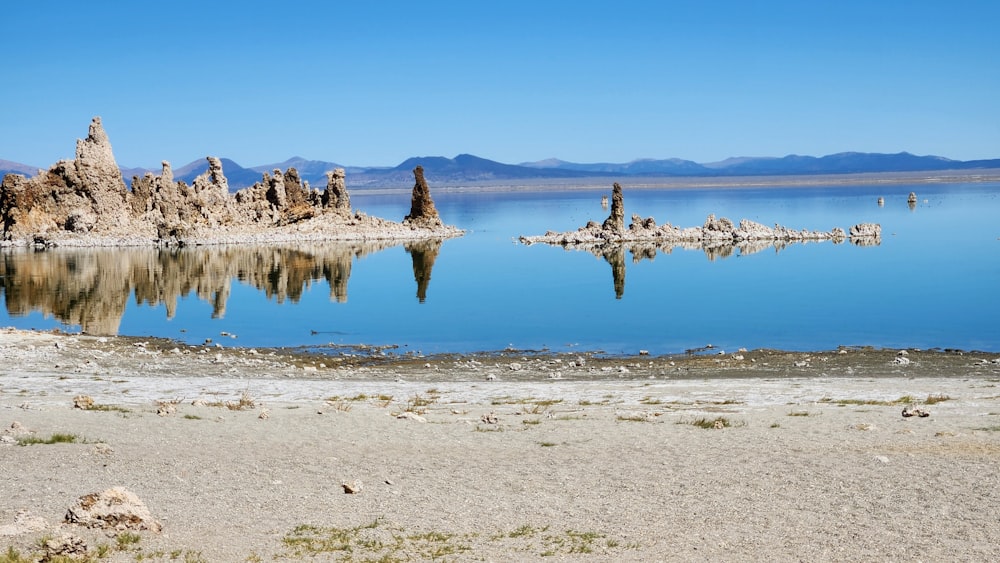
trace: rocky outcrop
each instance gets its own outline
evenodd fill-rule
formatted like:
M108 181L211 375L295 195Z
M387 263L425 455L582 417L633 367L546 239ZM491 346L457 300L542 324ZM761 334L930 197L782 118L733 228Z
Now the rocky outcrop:
M735 225L727 218L710 214L701 227L678 228L668 223L660 225L651 217L644 219L637 215L632 215L632 222L627 229L620 228L619 223L623 215L622 192L619 184L614 185L611 216L600 225L593 221L575 231L559 233L550 231L540 236L521 236L520 241L525 244L540 243L567 245L600 245L613 242L651 242L661 246L695 245L717 254L725 251L719 249L725 247L756 251L768 246L779 247L792 242L819 241L830 240L836 243L846 240L845 231L840 228L824 231L797 230L778 225L771 227L746 219ZM866 227L855 236L866 237L871 227Z
M345 172L343 168L337 168L332 171L327 172L327 185L322 197L322 203L325 208L334 212L342 216L351 216L351 210L350 198L345 185Z
M610 215L604 222L602 226L602 230L610 231L614 233L622 233L624 230L624 210L622 190L620 184L616 182L613 186L611 209Z
M441 227L442 223L433 201L431 197L429 188L424 178L423 167L418 165L413 171L415 179L415 184L412 192L410 213L404 218L403 223L415 226L427 228Z
M65 518L66 522L92 528L107 529L118 531L133 530L146 530L158 532L163 528L160 523L154 520L147 506L132 492L121 487L115 487L103 491L82 496L67 512Z
M0 185L0 216L3 222L4 233L21 233L27 235L57 231L79 234L102 234L111 232L130 223L130 194L125 185L115 161L110 143L99 118L95 117L90 125L88 137L77 141L75 160L62 160L30 180L18 175L7 174Z
M855 225L850 228L850 239L855 245L862 246L876 246L881 244L881 225L872 223L863 223Z
M164 160L161 174L133 178L131 190L126 188L99 117L94 117L87 139L78 141L75 161L62 161L32 179L9 173L0 185L0 217L4 244L102 245L109 246L193 243L198 244L290 240L366 240L377 239L410 240L426 237L440 238L463 234L458 228L444 226L433 204L420 168L410 214L402 224L352 213L342 168L330 172L325 193L310 188L294 168L264 173L261 181L232 195L220 159L208 156L209 169L190 184L175 180L169 163Z
M237 214L242 215L241 221L272 226L281 226L295 224L323 215L322 196L318 191L310 188L308 182L303 182L295 168L290 168L283 173L278 169L274 169L272 174L265 172L261 181L236 193L234 197L237 203ZM330 215L331 220L340 220L347 217Z
M792 243L829 240L835 243L843 242L848 237L842 228L834 228L829 231L794 230L778 225L771 227L744 218L736 226L730 219L710 214L701 227L678 228L666 223L659 226L653 217L644 218L634 213L627 230L618 227L618 218L624 215L620 185L615 184L611 216L601 224L592 221L577 230L561 233L550 231L540 236L521 236L520 241L525 244L546 243L589 252L607 261L611 266L616 298L622 298L625 289L626 253L631 252L633 263L646 259L653 260L659 252L670 254L675 247L690 250L702 250L710 260L731 257L738 251L740 255L747 255L771 248L779 250ZM851 241L857 245L879 245L881 228L876 224L859 224L851 228Z

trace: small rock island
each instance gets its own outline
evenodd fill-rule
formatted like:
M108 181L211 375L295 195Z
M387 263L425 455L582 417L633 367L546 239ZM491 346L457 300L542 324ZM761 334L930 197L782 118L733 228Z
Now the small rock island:
M126 185L99 117L94 117L87 138L77 141L75 159L61 161L32 178L8 173L0 185L0 244L7 246L131 246L285 242L332 240L356 241L440 239L463 235L463 230L443 224L435 208L420 166L416 167L411 213L400 223L352 211L343 168L328 171L325 191L310 188L294 168L264 173L260 182L231 194L219 158L207 157L209 169L190 184L174 180L169 162L163 160L161 174L133 177L130 190Z
M575 231L559 233L551 231L539 236L520 236L519 240L525 244L541 243L585 248L614 243L655 243L666 246L702 247L706 252L719 247L740 248L751 253L773 245L777 247L793 242L819 241L830 240L837 243L847 240L848 236L853 243L864 246L880 244L881 228L878 224L863 223L851 227L849 235L842 228L836 227L829 231L796 230L777 225L773 228L744 218L736 225L728 219L710 214L701 227L676 227L668 223L658 225L653 217L645 218L633 214L629 226L625 227L622 187L614 182L609 216L602 224L592 221Z

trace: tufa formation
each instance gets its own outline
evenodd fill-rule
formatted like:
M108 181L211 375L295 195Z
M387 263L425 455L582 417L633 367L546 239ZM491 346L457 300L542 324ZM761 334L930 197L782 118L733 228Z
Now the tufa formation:
M415 184L412 192L410 213L404 219L404 224L410 224L418 227L433 228L442 226L442 222L431 198L429 189L424 178L423 167L418 165L413 171L415 178Z
M0 185L0 233L5 244L120 246L160 244L266 242L297 240L369 240L378 239L411 240L430 236L438 238L461 235L461 230L442 225L418 166L411 213L403 224L352 212L343 168L330 171L325 192L310 188L294 168L264 173L261 181L232 195L219 158L207 157L209 169L190 184L175 180L169 163L163 160L161 174L133 177L131 190L126 187L99 116L92 119L87 138L77 142L75 159L61 161L30 179L18 174L7 174Z
M601 245L613 243L651 242L662 246L695 244L703 246L707 250L722 246L737 247L756 250L760 243L779 245L795 242L831 240L835 242L843 242L848 236L839 226L829 231L794 230L778 225L771 227L743 218L737 225L727 218L710 214L701 227L680 228L667 223L660 225L651 217L644 219L633 213L631 223L625 228L622 189L619 184L614 183L610 215L602 224L592 221L575 231L560 233L550 231L540 236L521 236L520 241L525 244L540 243L564 245ZM878 224L858 224L850 229L850 239L857 245L879 244L881 231Z
M616 233L624 233L624 210L622 190L620 184L616 182L613 185L611 208L610 216L603 222L602 229Z

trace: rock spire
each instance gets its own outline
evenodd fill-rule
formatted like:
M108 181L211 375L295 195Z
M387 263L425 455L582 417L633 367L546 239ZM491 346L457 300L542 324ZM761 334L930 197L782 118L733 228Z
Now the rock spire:
M603 222L603 229L613 231L616 233L620 233L624 232L624 211L622 189L619 183L615 182L613 185L611 208L610 216Z
M351 216L351 209L350 198L345 185L345 170L342 168L337 168L326 173L327 179L327 183L326 190L323 194L322 199L323 206L336 212L344 216Z
M432 228L442 226L442 222L432 200L429 188L424 178L423 167L419 165L413 171L415 178L415 184L412 192L410 213L404 219L403 223L419 227Z

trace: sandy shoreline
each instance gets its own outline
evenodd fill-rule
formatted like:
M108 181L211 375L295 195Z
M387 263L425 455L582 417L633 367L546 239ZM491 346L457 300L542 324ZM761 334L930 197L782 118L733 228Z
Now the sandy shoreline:
M810 353L763 351L666 357L601 358L584 355L553 356L509 353L373 361L364 355L314 356L285 351L184 346L168 342L3 330L0 336L0 431L10 440L72 432L77 443L0 445L0 548L40 557L39 539L70 534L84 539L92 555L103 543L109 560L427 560L490 561L529 560L841 560L904 559L995 560L1000 553L1000 506L994 500L1000 478L1000 354L855 349ZM138 542L125 545L111 533L63 523L65 512L80 496L118 486L136 493L163 527L163 532L136 531ZM87 394L106 411L74 409L73 396ZM721 417L729 427L703 429L691 423ZM931 416L902 418L903 407L926 408ZM176 412L157 416L157 401L170 403ZM358 494L344 494L344 482L363 485ZM253 408L231 409L242 397L253 400Z

